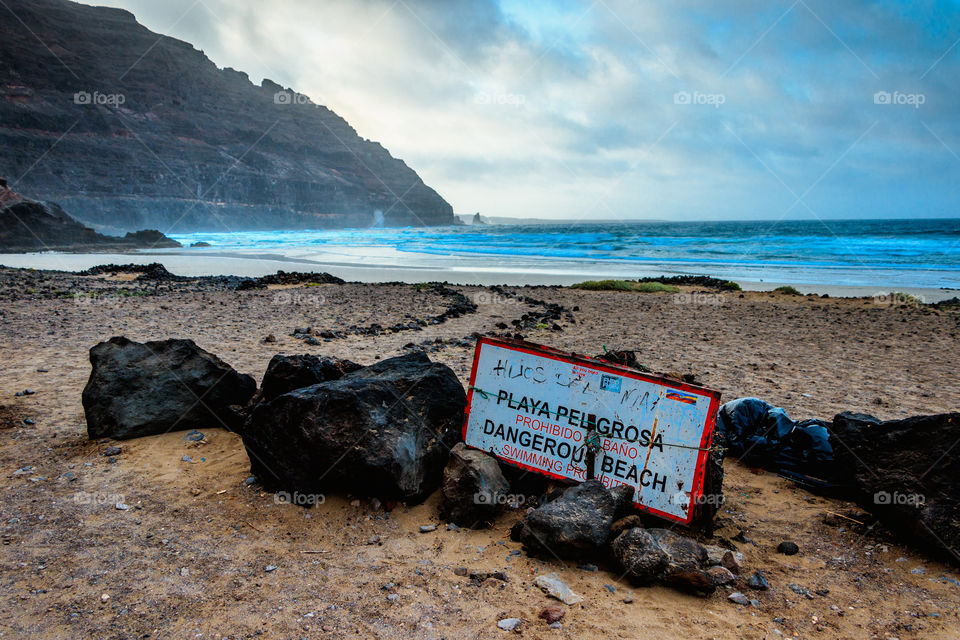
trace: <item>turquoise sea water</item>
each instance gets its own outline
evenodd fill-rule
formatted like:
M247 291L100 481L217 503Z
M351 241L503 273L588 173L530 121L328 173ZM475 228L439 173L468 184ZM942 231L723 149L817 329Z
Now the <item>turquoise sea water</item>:
M867 286L960 288L960 219L930 220L699 222L683 223L665 222L511 225L311 231L263 231L183 234L172 236L186 245L199 241L210 242L211 250L241 254L274 254L296 259L376 266L439 268L481 272L576 273L627 277L655 273L693 273L755 281Z

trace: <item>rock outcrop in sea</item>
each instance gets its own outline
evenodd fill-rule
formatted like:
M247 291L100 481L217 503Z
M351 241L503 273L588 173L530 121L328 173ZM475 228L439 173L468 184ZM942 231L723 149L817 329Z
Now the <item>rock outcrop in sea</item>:
M0 177L0 252L18 252L60 250L81 251L123 251L135 249L181 247L179 243L154 230L144 230L128 233L122 237L105 236L75 220L57 204L40 202L24 198L9 188L5 180Z

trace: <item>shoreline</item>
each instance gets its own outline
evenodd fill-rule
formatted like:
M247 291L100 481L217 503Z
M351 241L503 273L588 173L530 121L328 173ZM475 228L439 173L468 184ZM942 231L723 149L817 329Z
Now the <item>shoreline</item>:
M0 266L15 268L73 272L104 264L148 264L157 261L173 274L187 277L220 276L258 277L274 273L278 270L314 272L326 272L348 281L372 284L388 282L415 283L429 281L440 281L463 286L567 286L586 280L619 279L681 275L705 275L726 279L709 272L664 267L659 269L648 266L634 268L629 276L615 269L604 271L602 265L592 264L577 273L571 269L510 270L485 267L475 268L444 265L363 264L353 260L318 260L266 253L255 254L194 250L160 250L151 252L89 253L36 252L32 253L0 254ZM793 286L805 295L822 295L845 298L877 297L894 292L911 295L926 303L936 303L960 295L960 289L888 285L884 286L837 284L806 282L780 278L774 281L745 278L729 278L738 283L744 291L771 291L782 286Z

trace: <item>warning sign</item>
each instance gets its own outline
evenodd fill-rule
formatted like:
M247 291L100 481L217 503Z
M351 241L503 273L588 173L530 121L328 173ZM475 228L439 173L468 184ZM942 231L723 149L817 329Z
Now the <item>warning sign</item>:
M634 500L639 508L680 523L689 523L702 493L706 460L720 396L718 392L521 341L483 338L477 344L470 382L464 436L465 444L491 453L509 463L559 479L584 481L591 475L608 486L624 484L635 488ZM592 471L586 467L592 458Z

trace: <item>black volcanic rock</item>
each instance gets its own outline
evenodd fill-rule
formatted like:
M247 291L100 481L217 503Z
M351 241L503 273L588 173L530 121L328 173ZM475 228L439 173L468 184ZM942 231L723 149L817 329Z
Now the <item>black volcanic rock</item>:
M346 374L362 368L362 366L352 361L331 357L308 354L300 355L288 355L276 354L270 361L261 383L259 402L272 400L278 396L297 389L342 378Z
M240 432L251 462L251 470L269 490L313 494L332 489L393 500L422 501L439 486L450 449L459 439L467 396L455 373L448 366L430 361L423 353L414 353L388 359L346 374L338 379L291 391L256 406Z
M150 227L172 232L203 230L228 231L263 228L321 228L372 225L379 210L386 226L453 224L452 208L412 170L377 143L361 138L349 124L330 110L268 80L256 87L243 72L219 68L191 44L150 32L125 10L77 4L66 0L6 0L0 28L0 175L21 176L20 189L35 198L56 201L80 220L98 229L124 232Z
M717 585L707 572L708 564L708 551L696 541L670 530L656 528L652 529L631 528L618 536L610 545L611 554L625 576L635 583L643 585L662 582L676 588L701 593L712 593Z
M540 507L530 510L523 519L516 522L511 530L511 537L514 541L521 542L530 552L579 560L596 556L601 553L610 536L612 524L617 517L625 514L631 503L633 492L625 484L608 490L599 480L589 480L584 483L567 488L558 498Z
M148 264L130 264L120 265L114 264L98 265L79 272L78 275L88 276L103 275L129 274L133 273L138 274L135 280L142 281L169 282L182 282L190 279L172 274L160 263L150 263Z
M90 440L105 437L124 439L181 430L208 427L223 427L231 429L239 426L240 414L235 408L244 405L256 391L256 384L250 376L238 372L214 355L200 348L190 340L176 339L138 343L123 337L114 337L90 349L91 374L81 396Z
M831 445L835 454L838 472L845 475L846 483L852 487L853 498L903 539L957 564L960 559L960 460L953 450L960 439L960 413L915 416L897 420L883 421L868 415L845 412L835 416L831 431Z
M38 202L23 198L8 188L4 180L0 187L0 252L21 252L43 250L64 250L85 251L126 250L138 248L162 248L181 247L180 243L170 239L158 231L151 230L127 233L125 237L112 237L103 235L85 226L70 216L58 204Z
M510 485L504 476L496 459L483 451L467 448L461 441L452 448L448 462L443 474L440 511L442 517L461 527L482 528L487 522L492 520L503 507L505 499L510 490Z

